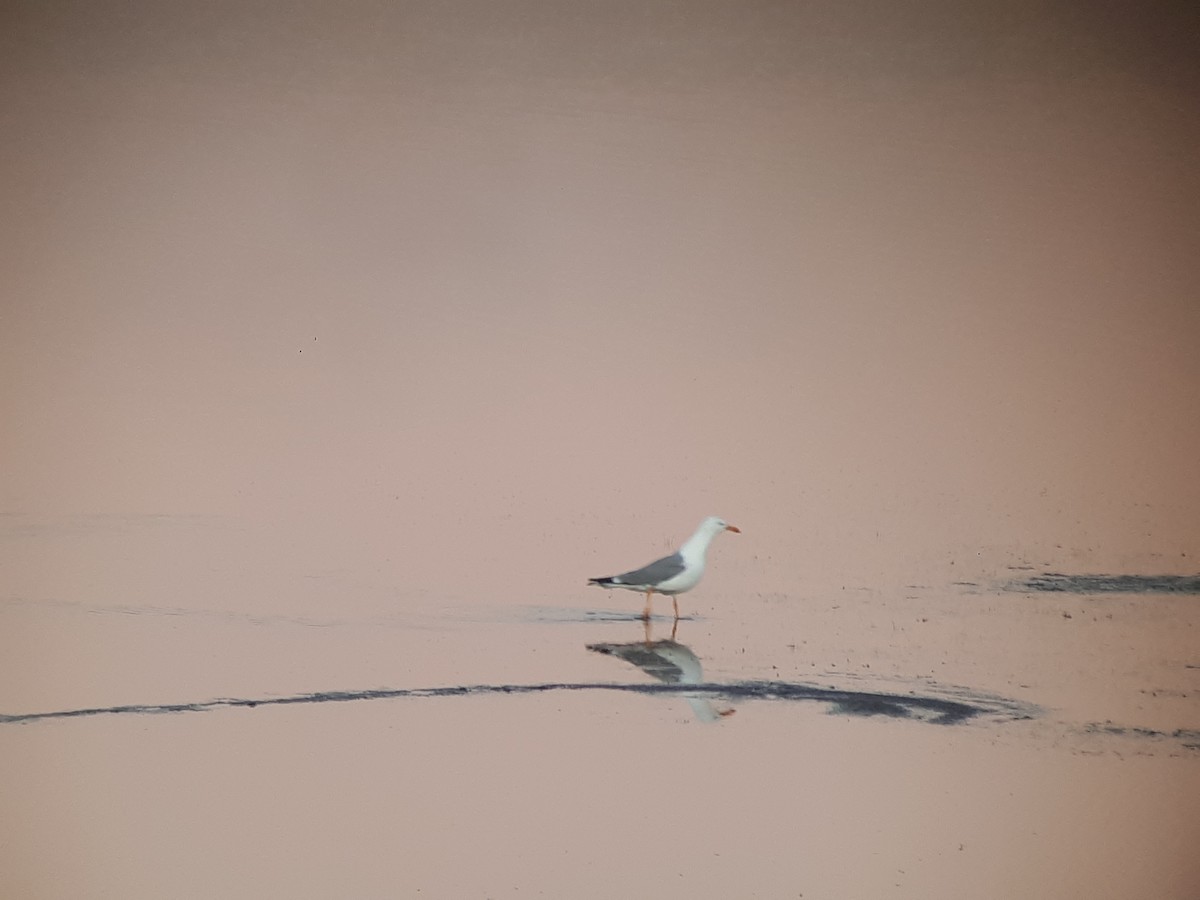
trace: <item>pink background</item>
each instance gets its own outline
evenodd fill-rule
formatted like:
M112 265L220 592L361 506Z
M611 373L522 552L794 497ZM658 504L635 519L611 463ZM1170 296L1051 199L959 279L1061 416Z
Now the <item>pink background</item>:
M1008 580L1043 571L1187 575L1200 555L1200 345L1197 75L1183 23L1162 10L1020 4L524 3L103 3L9 4L0 15L0 653L0 714L388 687L647 679L583 645L639 638L636 595L605 595L584 582L668 553L709 513L743 528L716 540L704 584L682 598L681 634L713 680L812 679L907 692L922 680L999 693L1046 709L1031 723L950 727L832 716L809 704L750 703L714 726L695 722L680 699L602 694L434 699L0 724L0 895L37 898L634 896L1193 897L1200 888L1200 759L1187 741L1087 735L1089 721L1165 732L1200 728L1196 597L1033 595L1002 591Z

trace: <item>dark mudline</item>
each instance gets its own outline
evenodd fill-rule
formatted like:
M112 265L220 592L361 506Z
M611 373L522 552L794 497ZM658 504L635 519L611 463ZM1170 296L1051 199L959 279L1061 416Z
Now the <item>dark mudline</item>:
M1070 574L1047 572L1030 578L1010 582L1006 587L1010 590L1024 592L1060 592L1084 594L1107 593L1152 594L1200 594L1200 575L1146 575Z
M848 691L800 683L758 681L723 684L685 685L681 684L553 683L518 685L468 685L410 689L384 689L319 692L282 697L254 698L222 698L199 702L164 704L136 704L19 714L0 714L0 725L112 715L144 715L203 712L227 708L250 708L303 704L496 694L530 694L557 691L609 691L656 695L680 694L719 697L729 700L812 701L831 703L834 712L846 715L910 718L934 724L957 724L984 714L1013 720L1031 718L1036 710L1000 698L982 697L968 701L929 696Z

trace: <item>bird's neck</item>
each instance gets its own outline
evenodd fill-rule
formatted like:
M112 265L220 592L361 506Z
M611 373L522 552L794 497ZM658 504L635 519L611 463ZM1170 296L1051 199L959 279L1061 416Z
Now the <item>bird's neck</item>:
M680 547L680 554L689 561L702 561L707 549L718 532L708 525L703 525Z

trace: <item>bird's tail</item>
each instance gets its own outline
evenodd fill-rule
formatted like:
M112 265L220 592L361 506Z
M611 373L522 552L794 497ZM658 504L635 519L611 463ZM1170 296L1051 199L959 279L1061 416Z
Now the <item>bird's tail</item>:
M599 578L590 578L587 584L608 587L619 584L619 580L615 577L603 577Z

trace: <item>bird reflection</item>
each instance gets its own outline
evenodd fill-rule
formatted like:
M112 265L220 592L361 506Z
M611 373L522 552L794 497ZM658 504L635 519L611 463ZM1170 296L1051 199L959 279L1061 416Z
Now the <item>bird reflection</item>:
M648 626L646 640L629 643L600 643L587 645L587 649L603 654L617 657L632 664L659 681L669 684L703 684L703 673L701 661L690 648L674 640L674 629L670 640L651 641ZM703 722L711 722L733 714L736 710L731 707L718 708L707 696L681 694L688 703L697 719Z

